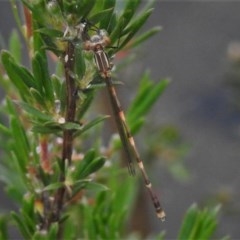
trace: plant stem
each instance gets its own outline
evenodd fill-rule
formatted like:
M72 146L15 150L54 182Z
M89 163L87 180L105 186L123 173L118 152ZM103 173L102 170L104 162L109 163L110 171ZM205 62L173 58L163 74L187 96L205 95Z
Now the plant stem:
M74 71L74 46L70 41L68 44L67 52L64 59L65 76L66 80L67 101L66 108L67 106L65 118L66 122L74 122L75 120L76 106L76 88L75 79L71 76ZM65 130L63 134L63 145L62 160L63 162L67 161L70 166L71 163L72 151L73 135L73 131L71 130Z
M64 65L66 84L66 113L65 118L66 122L75 122L76 104L76 88L75 79L71 76L74 71L74 45L70 42L68 42L67 50L63 60L64 60ZM62 170L59 181L64 183L65 179L65 167L70 165L72 157L73 139L74 139L72 130L64 130L63 135L63 142L62 157L61 162ZM55 198L55 209L54 216L55 222L60 220L61 211L63 207L64 203L65 187L61 187L57 192ZM58 235L58 239L61 239L61 233L62 231L60 226Z

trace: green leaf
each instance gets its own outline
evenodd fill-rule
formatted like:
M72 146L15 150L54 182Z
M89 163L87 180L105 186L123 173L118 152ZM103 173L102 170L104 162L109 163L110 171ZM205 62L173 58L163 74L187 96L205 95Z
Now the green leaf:
M84 18L88 18L87 17L90 13L94 7L94 6L96 3L96 1L94 0L87 0L83 1L79 1L80 4L78 8L76 9L78 9L78 13L82 15L81 16Z
M96 125L100 123L106 119L110 117L107 115L103 115L105 116L100 116L96 118L90 122L82 126L82 129L78 131L75 133L75 137L80 135L82 134Z
M74 172L72 174L73 180L77 180L81 178L81 179L85 178L91 174L91 173L95 172L101 168L104 164L105 162L105 158L101 157L99 157L95 158L95 153L92 149L91 151L87 153L83 160L78 163L80 164L76 164L76 168Z
M219 212L220 208L220 206L216 206L215 208L209 209L204 209L202 212L201 216L202 222L201 227L198 232L200 237L204 239L210 239L210 238L213 234L217 226L217 216Z
M198 219L198 214L197 205L195 204L193 204L188 210L183 220L183 223L181 227L180 232L178 236L178 238L179 240L184 239L191 239L192 236L197 226L198 222L197 217Z
M117 22L117 24L114 29L110 36L112 43L115 43L117 39L119 39L122 34L124 29L131 20L131 19L136 11L137 7L139 6L141 1L139 0L128 0L126 3L125 8L122 14Z
M26 189L24 188L20 189L18 188L16 189L17 184L13 185L15 186L9 185L6 187L6 192L9 197L10 198L14 200L17 204L21 204L22 202L22 197L26 191ZM17 182L18 184L20 183L18 182ZM24 184L25 186L25 183Z
M32 129L33 132L43 133L58 133L59 131L66 130L72 130L81 131L82 127L79 123L70 122L66 123L60 123L53 120L55 119L50 119L50 121L45 121L49 119L40 119L39 117L40 122L39 122L37 121L32 121L32 122L34 125ZM46 122L41 122L43 120Z
M56 124L54 121L53 123L55 124L47 125L38 125L35 123L31 130L33 132L43 134L58 134L61 130L62 132L62 130L59 124Z
M37 90L42 94L45 100L51 102L53 105L54 99L54 95L52 83L49 74L47 61L46 54L42 52L36 52L33 58L32 62L33 72L37 82L38 86Z
M48 232L48 239L57 239L58 235L59 225L59 223L52 223Z
M169 80L165 79L156 84L151 81L148 75L148 73L145 73L141 80L140 86L137 95L130 106L127 112L127 116L128 122L130 126L130 130L133 127L136 131L140 126L141 122L138 122L138 119L143 119L144 116L149 112L151 108L158 99L168 85L169 84Z
M24 173L26 170L26 165L28 160L29 148L29 144L26 136L25 131L19 122L19 120L13 117L12 117L10 121L11 131L12 129L12 135L15 141L15 143L13 146L14 152L16 153L17 159L18 162L22 172Z
M58 57L62 56L64 53L62 49L58 48L56 47L58 46L50 46L46 45L44 46L43 47L42 45L41 50L46 51L51 51L52 52Z
M133 134L133 135L139 131L144 124L145 123L145 119L144 117L140 117L140 118L136 120L133 122L132 121L130 126L131 126L130 130L131 128L131 134Z
M34 196L29 194L30 195L25 196L24 200L23 198L22 207L22 211L26 214L31 218L34 219Z
M59 110L61 114L62 113L65 111L66 105L66 82L61 79L56 75L52 75L51 78L55 95L55 104L57 100L58 102L59 100L60 108Z
M105 191L109 190L109 188L102 184L97 183L92 181L93 180L79 180L74 183L75 186L80 185L81 185L81 189L83 185L84 187L84 189L92 191L96 193L96 192Z
M58 222L54 222L52 223L51 224L48 230L49 231L44 232L46 231L36 231L31 239L34 240L50 240L59 238L57 236L58 234L59 224Z
M65 13L65 16L72 14L73 16L67 19L70 26L71 25L76 25L81 18L87 18L87 17L90 13L96 4L96 1L94 0L84 0L80 1L62 1L63 4L62 5L63 12Z
M92 102L94 97L94 93L96 93L92 90L88 90L86 94L84 94L82 98L83 98L82 102L80 104L79 109L77 113L77 119L82 119L82 118L89 108ZM81 96L80 97L81 99Z
M109 29L110 24L111 25L114 15L114 9L116 4L116 0L104 0L103 7L103 9L112 9L109 12L105 13L105 18L101 20L101 22L99 26L100 29L104 28L108 31L110 30L111 33L111 29Z
M90 21L94 23L96 23L100 22L105 19L106 19L106 15L107 16L113 12L113 8L108 8L107 10L105 7L105 9L101 11L96 13L95 15L91 16L91 17Z
M42 96L42 95L37 89L31 88L30 91L30 93L32 97L38 105L42 106L43 108L47 108L45 100Z
M197 204L193 204L188 210L183 220L183 223L180 230L178 237L179 240L184 239L208 239L210 240L216 228L217 224L217 215L219 211L219 206L216 207L211 209L206 209L202 210L198 209Z
M88 190L93 191L95 193L102 191L108 191L109 189L108 187L102 184L94 182L90 182L86 184L85 189Z
M73 183L72 188L72 197L74 198L75 195L79 193L82 189L93 191L96 193L97 192L107 191L108 189L107 187L101 184L93 182L92 181L91 179L84 179L82 180L78 180Z
M18 228L26 240L27 239L31 239L31 235L28 228L27 227L25 223L21 217L14 212L11 212L11 216L14 220L18 227Z
M47 186L43 188L43 191L47 191L56 190L64 186L64 183L62 182L54 182L56 183L51 183Z
M62 130L63 129L68 130L81 130L82 128L82 126L78 123L68 122L61 125Z
M10 79L18 90L21 97L25 100L30 96L29 89L29 87L34 87L35 85L34 80L32 76L25 68L18 65L16 63L10 53L6 51L2 51L1 56L4 67Z
M51 77L51 79L53 86L54 92L56 95L56 99L59 99L60 101L61 93L62 85L62 81L57 75L53 74Z
M96 157L96 153L94 149L92 149L87 152L82 160L76 161L74 163L74 169L73 173L71 170L69 173L74 181L77 180L82 179L101 168L104 164L105 162L105 158L101 157Z
M8 218L5 216L1 216L0 219L0 239L4 240L9 239L8 232Z
M5 126L1 124L0 125L0 131L2 135L4 134L6 136L11 136L11 132L10 129Z
M21 47L22 47L20 38L19 37L18 32L15 30L13 30L10 37L9 47L9 51L10 51L13 57L16 61L16 62L20 62L21 60Z
M75 64L74 69L75 67L75 73L79 79L83 78L83 77L85 73L86 68L85 63L85 61L83 57L82 51L83 51L79 44L77 45L75 45Z
M127 48L131 48L129 49L136 47L153 36L157 33L163 28L160 27L156 27L149 30L150 31L145 32L139 36L133 39Z
M123 12L122 16L126 16L125 17L129 22L130 20L133 16L135 12L136 12L138 7L140 6L141 2L141 0L127 0L125 4L124 12ZM131 12L128 12L130 8Z
M147 11L142 13L138 18L134 20L134 22L130 25L123 31L122 35L126 35L128 32L128 34L121 44L120 43L119 49L122 49L133 37L143 25L152 13L153 9L148 9Z
M36 118L43 121L52 121L52 117L33 107L29 104L24 102L15 101L15 103L19 105L20 107L34 118Z
M74 170L75 171L70 170L72 169L70 168L67 169L67 173L66 175L70 177L70 182L73 181L79 180L81 177L81 179L87 176L82 174L87 168L89 164L91 164L92 161L94 161L96 154L95 150L94 149L90 149L85 155L84 158L73 162ZM68 180L68 177L67 178Z
M28 215L23 211L21 211L21 216L23 219L26 227L30 233L32 235L34 232L36 225L35 220L34 222L34 218L33 218Z
M54 38L61 38L63 36L63 32L55 29L47 28L39 28L35 30L37 32L48 36Z
M88 164L85 169L83 169L80 176L83 178L97 171L101 168L102 168L105 162L105 158L101 157L99 157L95 159Z
M28 140L25 129L23 127L18 117L18 114L13 106L12 102L9 100L7 100L7 107L9 111L10 117L10 130L11 128L12 139L14 140L14 144L12 145L11 152L13 148L13 150L16 155L18 163L22 173L25 173L26 169L26 161L28 160L29 156L30 149Z
M87 162L85 163L89 163L95 158L96 154L96 153L94 149L90 149L85 155L83 161Z
M130 108L129 109L129 114L130 114L129 118L131 119L135 119L145 115L151 108L156 101L163 92L167 86L169 82L168 80L162 80L157 84L151 83L151 86L146 86L146 88L141 92L137 95Z

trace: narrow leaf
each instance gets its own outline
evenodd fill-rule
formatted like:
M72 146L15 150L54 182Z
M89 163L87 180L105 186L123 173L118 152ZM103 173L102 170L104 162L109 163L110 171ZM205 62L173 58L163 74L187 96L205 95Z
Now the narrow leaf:
M11 136L11 131L9 130L10 129L5 126L1 124L0 125L0 130L1 134L7 136Z
M61 125L62 129L71 130L78 130L82 129L82 126L78 123L69 122Z
M56 183L52 183L47 186L43 188L43 191L47 191L56 190L64 186L64 183L62 182L54 182Z
M10 79L18 90L20 95L21 95L22 99L28 99L26 98L30 95L28 87L26 86L24 77L25 77L20 68L14 61L14 60L9 52L5 51L2 51L1 56L4 67Z
M15 213L16 212L11 212L11 215L12 217L15 221L18 227L18 228L26 240L27 239L31 239L31 235L25 224L25 222L21 219L22 218Z
M37 52L34 57L32 62L34 75L38 84L38 88L39 92L45 95L46 99L47 100L53 103L54 99L54 95L53 90L52 83L49 75L46 54L44 53Z
M57 29L45 28L37 28L39 29L35 30L36 32L41 33L45 35L47 35L53 38L61 38L63 35L62 31L56 30Z
M90 21L94 23L96 23L100 22L105 19L107 18L105 17L112 13L113 9L114 8L107 8L109 9L105 9L101 11L96 13L95 15L91 16L91 17ZM109 19L108 20L109 22Z
M110 9L112 10L107 13L105 13L105 18L101 20L101 22L99 26L100 29L104 28L109 32L110 29L109 28L111 24L114 19L113 20L114 15L113 14L116 3L116 0L104 0L103 7L105 9Z
M81 47L79 46L81 45L76 45L75 50L75 73L78 77L80 79L84 76L86 68L85 63L85 61L83 57L82 51L83 51Z
M169 80L162 80L157 84L155 84L148 79L147 80L146 75L143 78L144 84L137 95L135 99L128 110L127 115L128 120L130 125L135 122L135 120L145 116L147 112L149 112L151 108L163 92L169 83Z
M25 111L32 116L32 117L37 118L44 121L51 121L52 119L52 117L33 107L29 104L28 103L15 101L15 103L19 105L20 107L24 109L24 111Z
M13 30L11 34L9 46L9 50L16 61L16 62L20 62L21 60L21 47L22 47L20 39L17 31L15 30Z
M102 168L105 162L105 158L101 157L97 157L99 158L94 159L94 161L93 161L89 164L87 166L84 170L84 171L81 172L81 177L83 178L95 172L101 168L101 166Z
M178 237L179 240L184 239L192 239L189 237L192 237L193 233L194 225L195 227L197 223L198 213L196 204L193 204L188 210L183 220L183 223L180 230Z
M43 134L57 134L61 131L62 131L61 127L59 125L55 126L54 125L48 126L34 124L34 125L31 130L33 132Z
M1 216L0 219L0 239L5 240L5 239L9 239L8 232L8 221L7 217L3 216Z
M76 132L75 135L76 136L77 136L85 132L90 129L94 126L100 123L106 119L110 117L107 115L103 115L105 116L100 116L95 119L94 120L90 122L85 125L83 125L82 129Z
M129 49L136 47L150 38L160 31L163 28L159 27L155 27L135 38L134 38L126 48L130 48Z
M45 100L42 96L42 95L37 89L33 88L31 88L30 91L31 96L32 96L36 103L44 108L47 108Z
M84 94L82 103L80 105L79 110L77 114L78 115L78 119L82 119L82 118L87 111L91 104L93 100L94 96L94 91L92 90L88 90L86 94Z
M28 161L29 145L25 132L25 131L19 122L19 120L13 117L12 117L10 121L11 131L12 129L12 135L15 141L15 143L13 147L15 152L17 155L17 160L21 169L23 173L26 171L26 161Z
M123 35L128 34L121 44L120 43L119 49L123 48L133 37L144 24L151 14L153 10L154 9L149 9L148 11L144 12L136 19L134 21L125 31L124 29Z
M115 28L111 34L110 38L114 44L116 40L119 39L123 32L123 31L127 25L131 20L136 10L136 9L139 5L141 1L139 0L128 0L126 3L124 10L122 14L117 22L118 23L115 27Z
M88 182L85 186L85 189L88 190L93 191L95 193L102 191L106 191L110 189L106 186L102 184L94 182L90 181L92 182Z

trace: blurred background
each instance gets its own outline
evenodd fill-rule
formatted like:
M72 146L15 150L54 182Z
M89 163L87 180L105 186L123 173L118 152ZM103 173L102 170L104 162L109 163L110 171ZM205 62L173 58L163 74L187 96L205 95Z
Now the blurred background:
M221 203L222 205L217 236L229 235L234 239L239 238L240 234L239 224L240 220L240 204L238 200L240 196L240 96L240 2L234 1L229 2L221 1L158 1L155 5L155 11L146 25L146 29L158 25L164 29L144 45L144 49L138 50L140 54L136 60L136 65L134 71L140 71L141 75L144 69L150 69L152 78L157 81L166 77L171 78L171 83L152 111L150 122L156 126L171 129L176 129L187 149L181 157L183 168L188 174L180 179L169 170L169 165L164 157L150 166L152 176L155 187L161 194L161 200L167 213L167 221L163 224L153 217L153 209L149 205L149 224L145 232L154 234L162 230L166 231L167 240L176 238L184 214L190 205L195 202L202 206ZM15 24L8 1L0 1L0 32L6 43L12 29ZM1 191L1 208L14 208ZM131 99L131 83L127 83L126 97L125 106ZM133 81L132 88L136 89L137 80Z
M234 1L157 1L154 12L147 26L158 25L164 27L161 33L146 44L146 51L144 63L144 67L151 68L152 76L156 79L167 76L173 80L155 108L155 120L161 124L170 124L177 127L184 139L190 146L189 151L186 156L185 165L190 173L190 178L185 184L175 180L165 172L161 171L161 183L160 187L168 218L160 227L166 230L168 238L174 238L184 212L194 202L205 204L210 201L219 202L223 204L218 232L219 236L229 234L234 239L238 239L240 235L239 223L240 219L240 206L239 202L240 194L240 131L239 90L240 74L239 56L240 30L240 2ZM154 229L158 228L158 223L154 223Z

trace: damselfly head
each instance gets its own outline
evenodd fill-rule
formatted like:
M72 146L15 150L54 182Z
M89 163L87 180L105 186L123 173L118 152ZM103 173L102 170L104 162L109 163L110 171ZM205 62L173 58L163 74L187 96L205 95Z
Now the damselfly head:
M100 43L102 41L102 37L99 35L92 35L90 39L91 42L94 43Z
M90 40L90 41L94 46L98 45L102 45L102 47L105 47L109 45L110 43L110 37L109 39L108 34L105 30L101 29L97 32L97 34L92 35L89 40Z

